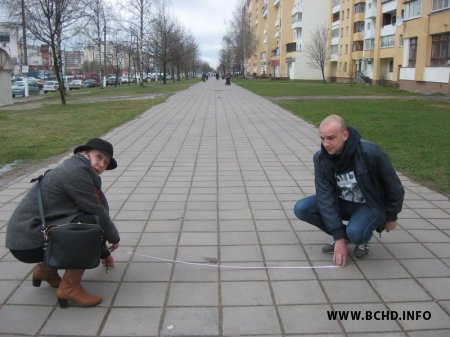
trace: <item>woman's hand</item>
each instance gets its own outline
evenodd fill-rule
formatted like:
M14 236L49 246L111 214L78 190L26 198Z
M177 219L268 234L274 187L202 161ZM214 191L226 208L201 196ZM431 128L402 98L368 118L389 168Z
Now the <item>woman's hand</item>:
M119 243L114 243L116 244L112 244L108 247L108 251L110 252L113 252L115 250L119 247Z
M395 221L389 221L385 222L385 228L387 232L394 230L397 226L397 222Z
M101 264L106 267L109 268L113 268L114 266L114 260L112 256L113 255L110 255L104 259L101 259Z

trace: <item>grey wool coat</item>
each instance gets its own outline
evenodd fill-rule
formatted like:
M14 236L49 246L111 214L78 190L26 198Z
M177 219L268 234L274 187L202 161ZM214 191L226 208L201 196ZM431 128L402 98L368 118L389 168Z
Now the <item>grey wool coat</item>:
M110 243L118 243L120 239L119 234L109 215L109 209L107 201L101 190L101 179L94 174L89 161L80 154L75 154L47 173L41 181L45 217L47 225L68 223L78 215L86 214L98 216L99 224L104 229L104 238ZM37 203L37 181L21 201L13 213L7 225L6 238L6 248L14 250L28 250L40 247L44 245L39 213Z

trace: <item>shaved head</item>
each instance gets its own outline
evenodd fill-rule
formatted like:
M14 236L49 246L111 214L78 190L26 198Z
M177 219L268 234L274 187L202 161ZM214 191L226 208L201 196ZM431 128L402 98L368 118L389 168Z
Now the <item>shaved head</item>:
M319 128L319 132L321 140L323 146L330 155L337 155L342 153L345 143L349 136L349 132L347 130L347 126L345 120L341 116L337 115L330 115L323 120L320 124Z
M344 118L338 115L332 114L334 115L330 115L321 121L319 128L330 126L332 124L334 124L343 132L347 130L347 126L346 122Z

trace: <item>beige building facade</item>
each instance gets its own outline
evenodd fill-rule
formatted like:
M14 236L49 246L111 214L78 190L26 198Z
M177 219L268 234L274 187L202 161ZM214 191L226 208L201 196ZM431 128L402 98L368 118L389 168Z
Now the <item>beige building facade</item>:
M450 46L449 42L450 22L450 1L446 0L329 0L331 9L329 17L331 58L328 64L328 80L339 82L363 81L375 84L394 84L405 90L425 92L437 92L449 94L450 78Z
M251 29L256 39L256 48L246 61L246 74L276 78L303 79L311 79L318 80L322 79L321 71L312 67L308 64L308 57L303 51L306 44L310 43L312 33L322 25L327 25L327 16L323 14L329 12L329 4L327 0L248 0L246 10Z

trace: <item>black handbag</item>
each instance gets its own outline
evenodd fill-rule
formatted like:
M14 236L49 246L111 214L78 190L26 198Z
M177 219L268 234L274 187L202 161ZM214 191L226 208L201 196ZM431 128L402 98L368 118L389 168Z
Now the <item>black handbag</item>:
M37 198L39 211L44 239L44 261L50 268L61 269L91 269L97 267L100 263L100 259L103 243L103 230L98 224L70 223L55 225L46 225L44 212L41 185L41 181L46 173L31 181L38 181L38 189Z

